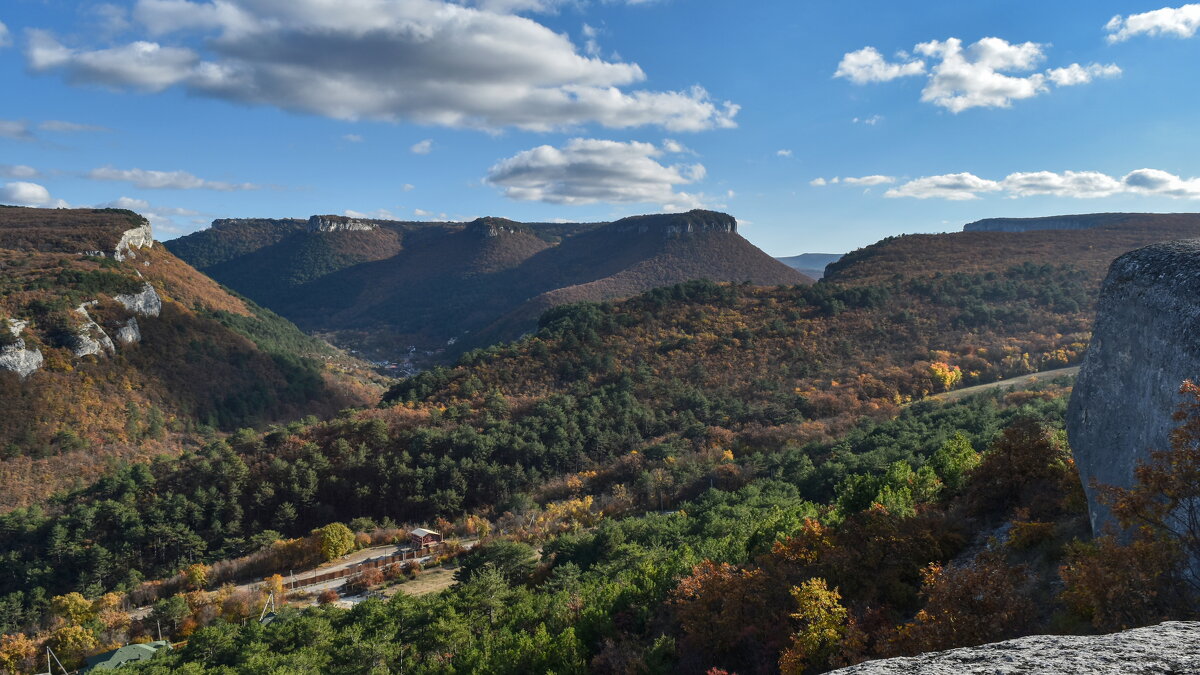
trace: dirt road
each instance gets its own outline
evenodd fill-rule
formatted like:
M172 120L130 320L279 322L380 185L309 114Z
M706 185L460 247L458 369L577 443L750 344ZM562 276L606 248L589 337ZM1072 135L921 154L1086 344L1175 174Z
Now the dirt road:
M1039 372L986 384L969 387L929 397L934 399L947 402L960 400L964 398L991 390L1003 388L1013 389L1028 386L1038 381L1046 381L1065 376L1075 376L1079 370L1079 366L1064 368Z

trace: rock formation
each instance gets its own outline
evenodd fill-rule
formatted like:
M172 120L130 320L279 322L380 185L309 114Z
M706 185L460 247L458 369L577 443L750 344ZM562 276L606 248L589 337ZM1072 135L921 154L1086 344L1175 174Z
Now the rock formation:
M103 356L107 353L115 352L115 346L111 339L99 325L93 320L88 312L87 307L96 303L93 301L80 304L74 311L85 319L75 334L70 337L68 345L76 357L91 355Z
M313 215L308 222L308 230L312 232L366 231L378 230L378 225L371 222L344 216L328 215Z
M1200 673L1200 622L1167 622L1161 624L1112 634L1093 636L1038 635L974 647L927 653L922 655L873 661L834 671L839 675L892 675L900 673L907 675L1012 675L1028 673L1043 675L1132 675Z
M124 294L116 295L114 299L128 310L140 316L158 317L162 308L162 301L152 285L147 281L140 292L133 294Z
M23 379L40 368L43 362L43 357L40 351L36 349L27 349L25 341L20 337L29 322L9 319L8 327L12 337L16 339L0 348L0 370L15 372Z
M128 320L118 327L114 334L116 341L121 344L127 345L140 342L141 338L140 328L135 317L130 317Z
M154 240L151 225L146 219L139 227L127 230L122 233L113 253L113 257L120 262L130 258L136 258L133 248L152 248Z
M737 233L737 220L732 216L718 212L696 209L686 213L676 214L660 214L628 217L617 221L608 226L612 231L643 234L653 232L659 232L666 236L703 232L720 232Z
M961 649L925 653L919 656L880 659L832 671L839 675L994 675L1012 675L1030 673L1042 675L1135 675L1200 673L1200 621L1169 621L1158 625L1105 635L1039 635Z
M1068 411L1067 430L1088 499L1093 530L1098 533L1113 522L1107 508L1098 503L1091 482L1128 487L1133 481L1133 468L1153 450L1168 450L1170 432L1176 424L1171 417L1181 399L1177 391L1185 378L1200 381L1200 239L1150 245L1115 259L1102 286L1091 343L1076 382Z

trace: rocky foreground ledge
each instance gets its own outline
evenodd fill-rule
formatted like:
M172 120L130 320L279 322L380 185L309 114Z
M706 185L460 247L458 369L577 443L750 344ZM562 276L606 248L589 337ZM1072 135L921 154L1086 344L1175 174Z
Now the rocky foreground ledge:
M1114 674L1131 675L1200 673L1200 622L1167 622L1158 625L1100 636L1070 636L1038 635L979 646L868 662L835 671L838 675L889 675L893 674L934 675L1005 675L1026 674L1053 675Z

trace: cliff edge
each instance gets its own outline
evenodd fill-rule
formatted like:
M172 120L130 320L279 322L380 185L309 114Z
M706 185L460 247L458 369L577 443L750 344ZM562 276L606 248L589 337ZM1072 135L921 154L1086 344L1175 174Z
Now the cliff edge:
M1093 531L1098 534L1114 522L1106 507L1098 503L1091 482L1126 487L1132 485L1134 466L1148 458L1150 450L1168 450L1170 433L1176 424L1171 417L1181 399L1178 391L1183 379L1200 380L1200 239L1159 243L1127 253L1114 261L1102 286L1092 338L1068 408L1067 430L1087 496Z

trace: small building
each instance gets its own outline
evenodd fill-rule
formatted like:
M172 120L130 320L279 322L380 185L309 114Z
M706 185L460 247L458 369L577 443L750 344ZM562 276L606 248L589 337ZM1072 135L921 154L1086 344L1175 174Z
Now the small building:
M87 659L87 665L79 671L81 674L99 671L114 670L122 667L126 664L149 660L161 649L172 649L170 643L166 641L156 641L151 643L130 644L105 653L93 656Z
M425 548L441 542L443 537L439 532L423 528L416 528L410 532L410 544L416 548Z

